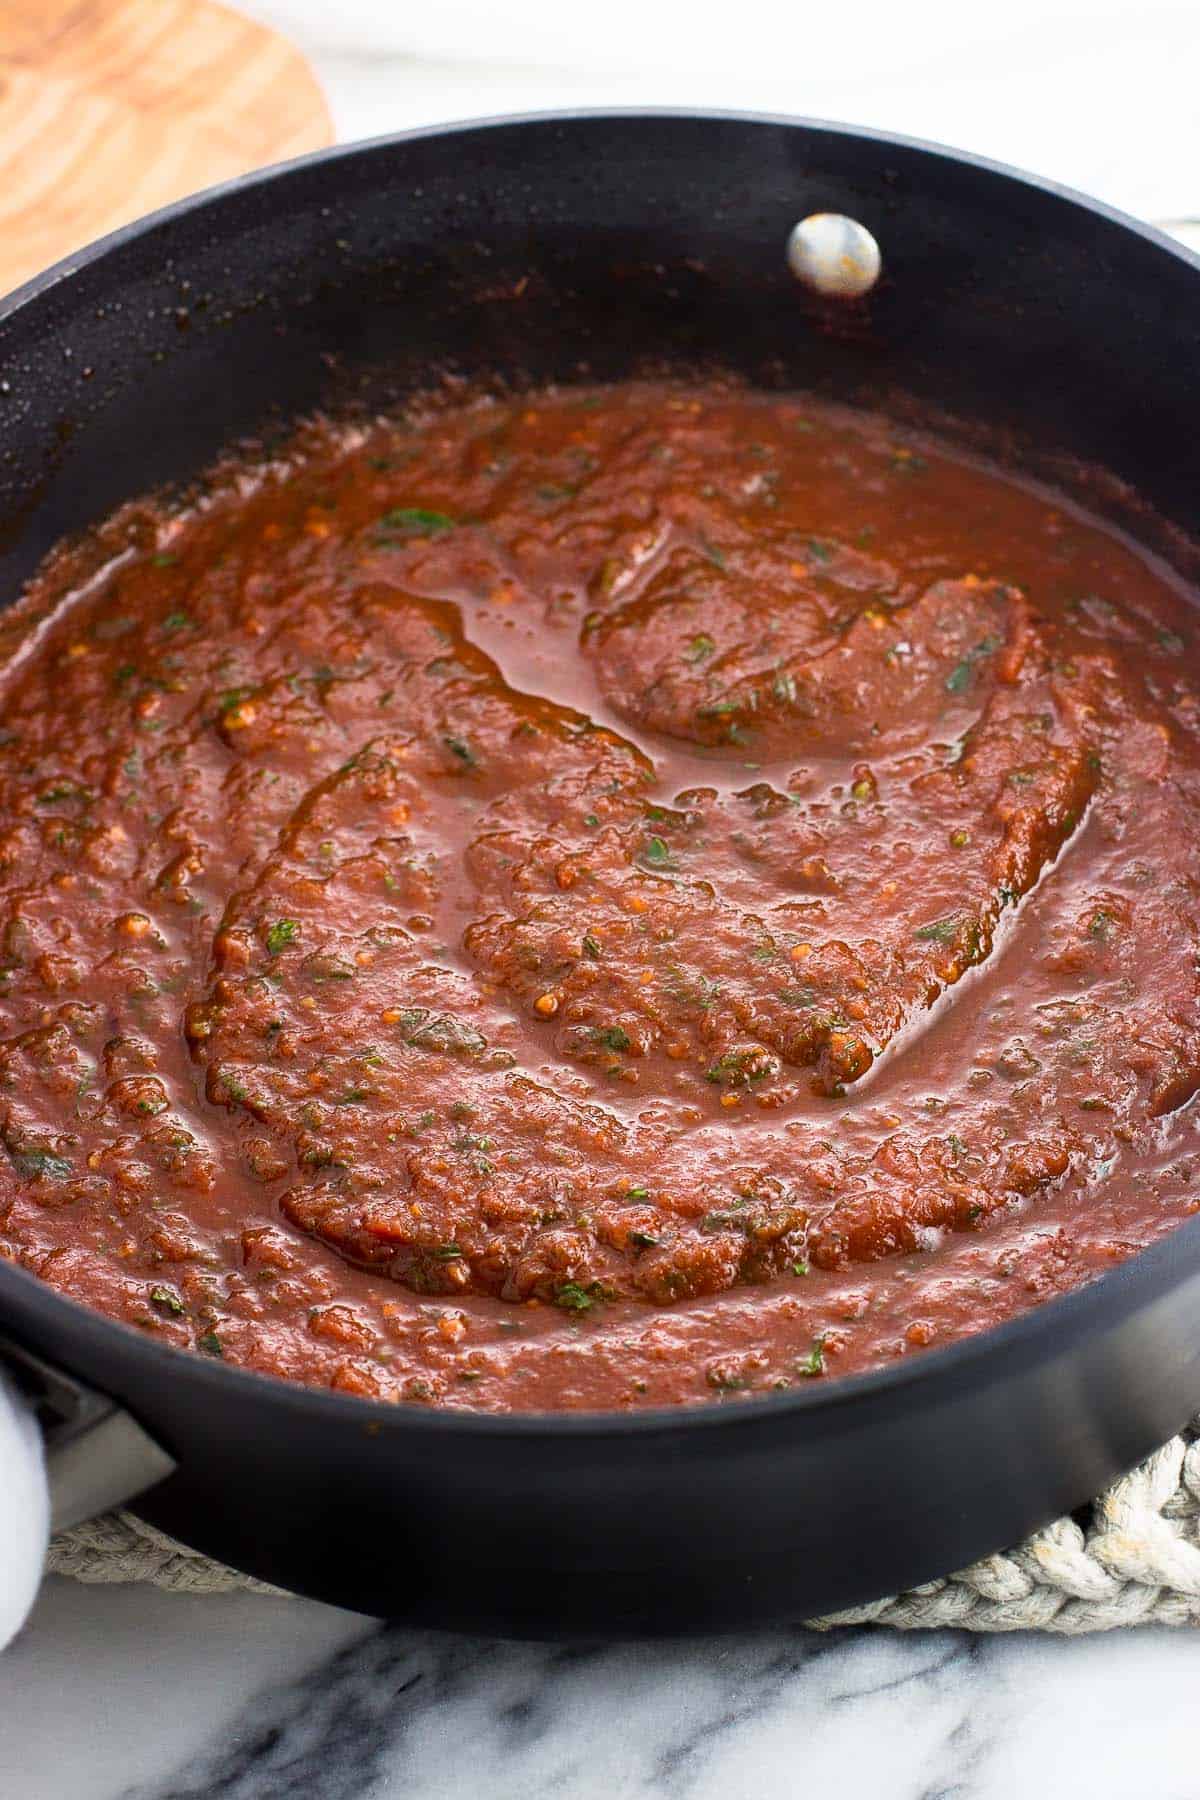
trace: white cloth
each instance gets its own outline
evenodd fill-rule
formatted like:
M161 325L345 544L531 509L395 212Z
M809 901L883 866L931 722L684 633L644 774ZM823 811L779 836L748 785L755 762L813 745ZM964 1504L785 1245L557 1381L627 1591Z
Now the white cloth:
M49 1505L41 1436L30 1410L6 1376L0 1370L0 1649L14 1636L26 1618L40 1582L49 1534Z

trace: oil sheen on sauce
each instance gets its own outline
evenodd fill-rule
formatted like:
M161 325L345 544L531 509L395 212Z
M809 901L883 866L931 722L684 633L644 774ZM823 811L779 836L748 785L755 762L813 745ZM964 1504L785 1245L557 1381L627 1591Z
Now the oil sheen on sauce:
M283 447L230 458L188 501L138 502L53 558L0 625L0 1253L155 1338L296 1380L400 1400L493 1410L638 1407L760 1394L883 1364L1007 1319L1136 1252L1198 1208L1200 746L1193 613L1167 569L1064 501L878 419L731 387L633 383L432 406L386 422L308 425Z

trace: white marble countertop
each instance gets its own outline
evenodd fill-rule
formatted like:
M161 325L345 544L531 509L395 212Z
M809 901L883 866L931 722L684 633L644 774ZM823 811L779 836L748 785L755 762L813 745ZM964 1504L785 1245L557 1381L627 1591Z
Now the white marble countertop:
M47 1583L33 1623L0 1661L0 1793L10 1800L475 1800L790 1800L806 1793L853 1800L1136 1800L1195 1800L1200 1791L1195 1730L1200 1634L1137 1629L1079 1639L853 1631L827 1636L796 1630L739 1639L581 1649L505 1644L383 1627L310 1603L249 1597L187 1597L134 1588L85 1588L58 1579Z
M576 1650L416 1634L301 1601L168 1595L144 1587L90 1588L49 1580L26 1629L0 1662L0 1795L5 1800L377 1800L535 1799L784 1800L809 1792L852 1800L1011 1800L1018 1794L1062 1800L1198 1800L1200 1777L1195 1725L1200 1676L1200 1635L1147 1629L1081 1639L857 1631L822 1637L799 1630L743 1639ZM1048 173L1149 217L1200 215L1200 110L1195 105L1200 13L1191 0L1015 0L987 14L941 0L884 8L869 26L861 9L787 9L741 0L734 34L728 8L689 6L684 40L674 43L662 9L616 0L588 15L530 0L501 9L455 0L422 10L375 0L251 0L247 8L287 28L311 51L344 138L453 117L565 105L664 104L755 106L872 123L963 145Z

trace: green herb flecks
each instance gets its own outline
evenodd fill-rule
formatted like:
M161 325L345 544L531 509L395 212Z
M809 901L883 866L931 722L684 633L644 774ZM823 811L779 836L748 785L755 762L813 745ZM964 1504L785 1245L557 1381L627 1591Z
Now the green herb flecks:
M970 922L966 913L954 912L918 928L912 933L916 940L950 944L956 941Z
M720 1392L732 1392L746 1389L749 1384L747 1376L741 1373L711 1366L706 1372L706 1381L709 1386Z
M686 971L677 965L671 965L667 971L667 979L663 982L664 991L681 1006L706 1011L716 1003L722 992L722 983L711 979L703 974Z
M473 1059L483 1055L487 1048L487 1039L453 1015L434 1012L428 1009L411 1007L402 1009L397 1021L405 1042L412 1048Z
M272 923L266 932L266 946L271 955L277 955L300 936L300 923L292 918L281 918Z
M19 1176L31 1180L44 1177L53 1180L65 1180L73 1174L73 1166L69 1160L48 1150L37 1148L9 1148L10 1159Z
M354 980L358 973L356 966L347 960L325 952L316 952L305 958L304 972L314 982Z
M75 801L87 804L93 796L88 788L71 780L63 780L36 796L36 802L40 807Z
M660 870L675 868L676 864L669 846L661 836L651 835L646 841L639 855L642 862L653 869Z
M976 664L998 649L1000 640L989 636L983 640L958 662L946 678L944 684L947 691L957 695L963 693L969 686Z
M409 537L432 537L453 529L459 521L451 516L438 510L419 507L399 507L391 509L380 518L379 525L386 532Z
M706 1070L706 1079L711 1083L729 1088L744 1087L777 1075L780 1067L779 1059L760 1045L754 1045L730 1049L722 1053Z
M444 744L454 757L467 768L474 769L479 767L479 758L470 744L463 738L447 734L443 739Z
M586 1287L575 1281L568 1281L558 1286L554 1294L554 1303L565 1310L576 1313L586 1313L598 1302L608 1297L607 1291L601 1282L595 1280Z

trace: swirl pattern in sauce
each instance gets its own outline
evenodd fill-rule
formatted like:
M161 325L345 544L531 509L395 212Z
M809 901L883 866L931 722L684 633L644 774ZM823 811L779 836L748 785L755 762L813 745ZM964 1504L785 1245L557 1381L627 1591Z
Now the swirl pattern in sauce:
M282 455L230 462L191 506L135 505L53 561L5 623L9 657L0 724L0 1248L57 1286L161 1337L285 1376L381 1395L491 1408L632 1406L764 1390L878 1363L1007 1317L1141 1247L1195 1208L1193 1095L1200 1082L1200 758L1187 600L1167 572L1064 503L869 418L732 389L632 384L441 408L368 427L309 426Z

